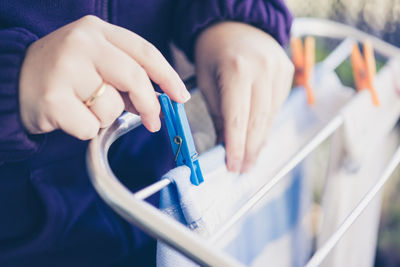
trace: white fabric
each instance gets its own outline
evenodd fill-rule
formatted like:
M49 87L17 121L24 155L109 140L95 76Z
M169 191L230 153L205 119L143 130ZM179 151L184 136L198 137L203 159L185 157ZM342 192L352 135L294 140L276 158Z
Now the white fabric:
M365 90L358 94L341 112L345 121L341 131L336 134L332 142L332 150L329 170L323 200L323 221L320 235L318 239L318 246L322 245L332 234L377 180L393 154L399 143L399 135L393 129L400 115L400 92L398 88L400 81L400 66L398 60L393 60L380 71L377 77L376 87L381 103L379 107L373 106L369 91ZM355 266L365 267L373 266L376 247L377 234L379 223L381 200L381 193L372 202L329 255L322 265L328 267Z
M199 157L205 180L200 186L192 186L186 173L174 171L165 176L174 181L176 189L168 188L162 192L161 205L162 210L188 226L191 230L205 237L210 237L220 229L226 222L260 187L268 182L282 167L290 158L312 139L315 134L330 120L336 115L338 110L347 102L354 92L342 86L334 73L321 72L319 76L323 82L315 92L316 104L310 108L307 104L304 90L300 88L295 89L276 118L267 146L262 151L254 168L250 173L243 175L238 175L227 172L224 162L224 151L222 147L217 147ZM251 212L224 235L217 245L233 256L247 265L258 266L302 266L309 256L311 245L311 233L308 213L311 207L312 196L311 187L307 177L303 177L303 167L299 166L292 172L261 201ZM158 249L158 266L189 266L189 261L159 242ZM266 241L265 245L260 243Z

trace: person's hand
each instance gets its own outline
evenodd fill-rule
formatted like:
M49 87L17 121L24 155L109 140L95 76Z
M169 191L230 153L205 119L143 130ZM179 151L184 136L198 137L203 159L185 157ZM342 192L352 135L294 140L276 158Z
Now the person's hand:
M201 33L196 42L195 55L198 84L206 99L217 130L219 141L225 141L227 168L232 172L246 172L251 168L267 138L268 132L274 117L287 96L290 89L294 72L294 67L279 44L268 34L252 26L234 22L223 22L212 26Z
M98 132L99 128L108 126L121 114L124 109L140 114L145 127L152 132L159 130L161 125L159 116L160 108L156 93L152 85L151 80L158 84L173 100L183 103L191 97L177 74L158 50L148 42L136 34L120 27L105 22L94 16L87 16L57 30L32 44L28 49L20 74L19 89L20 110L22 123L29 132L35 134L50 132L56 129L60 129L71 135L83 140L92 139ZM93 100L91 105L84 105L98 90L104 82L106 84L102 94Z

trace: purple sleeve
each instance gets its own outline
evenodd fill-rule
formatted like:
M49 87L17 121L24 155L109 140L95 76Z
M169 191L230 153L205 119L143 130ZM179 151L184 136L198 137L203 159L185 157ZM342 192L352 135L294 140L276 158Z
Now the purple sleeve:
M271 35L283 46L288 42L290 30L292 22L292 17L283 0L193 0L189 1L185 0L178 0L178 4L174 16L174 39L177 45L184 50L190 59L193 60L193 52L194 42L198 34L204 29L210 25L217 22L227 20L244 22L260 28Z
M16 161L26 158L33 153L37 151L44 138L44 135L29 135L24 129L20 120L18 94L18 86L19 74L26 50L29 45L37 39L35 35L21 28L0 29L0 120L0 164L6 161Z

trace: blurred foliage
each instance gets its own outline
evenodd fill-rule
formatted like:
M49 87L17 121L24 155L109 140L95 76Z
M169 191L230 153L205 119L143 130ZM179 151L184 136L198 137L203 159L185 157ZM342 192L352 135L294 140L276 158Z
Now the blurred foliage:
M375 267L395 267L400 266L400 195L400 168L397 168L397 170L385 188L385 193L383 201L379 233Z
M353 76L351 62L349 58L340 64L335 71L343 84L350 87L355 88ZM316 42L316 52L315 57L317 62L323 61L329 54L335 46L339 44L339 42L335 40L336 41L330 40L323 40L317 37ZM376 60L376 68L378 72L384 65L386 61L377 55Z

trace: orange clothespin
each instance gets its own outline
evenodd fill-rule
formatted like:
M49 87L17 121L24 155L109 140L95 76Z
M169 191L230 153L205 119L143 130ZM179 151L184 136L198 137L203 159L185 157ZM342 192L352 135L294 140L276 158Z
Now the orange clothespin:
M363 56L362 56L358 46L358 44L353 44L353 47L351 55L351 60L353 72L354 79L357 90L358 91L365 89L370 91L373 103L375 106L379 106L380 102L378 96L374 87L374 81L376 73L376 68L373 48L370 42L366 41L363 45Z
M295 67L295 75L294 80L296 86L302 86L306 89L307 97L308 104L311 105L315 103L314 93L311 87L310 83L312 79L313 70L315 63L315 39L312 37L306 37L304 45L304 49L301 38L296 37L291 39L292 59L293 63Z

